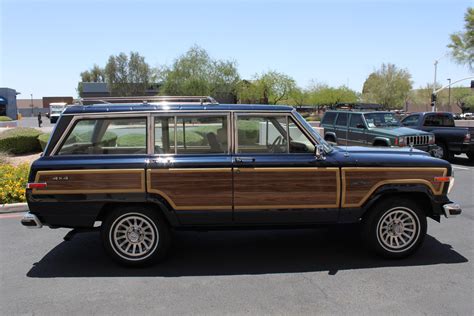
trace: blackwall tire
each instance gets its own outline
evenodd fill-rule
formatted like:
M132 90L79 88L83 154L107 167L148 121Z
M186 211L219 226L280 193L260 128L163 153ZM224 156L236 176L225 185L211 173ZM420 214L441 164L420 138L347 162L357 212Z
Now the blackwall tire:
M427 223L426 216L417 204L411 200L400 198L391 198L379 202L370 212L363 222L363 228L364 238L369 249L381 256L387 258L404 258L416 252L423 243L427 229Z
M141 206L128 206L118 208L111 212L106 218L101 228L101 237L103 245L108 255L118 263L127 266L147 266L161 261L165 258L170 245L170 241L171 237L169 228L165 219L159 211Z

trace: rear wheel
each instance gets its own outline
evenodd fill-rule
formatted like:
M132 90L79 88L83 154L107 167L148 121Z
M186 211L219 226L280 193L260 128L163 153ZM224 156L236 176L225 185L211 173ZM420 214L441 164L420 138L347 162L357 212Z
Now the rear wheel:
M474 161L474 152L467 152L466 154L468 158L470 161Z
M108 215L102 226L101 233L102 241L106 251L113 259L121 264L131 266L142 266L151 264L159 261L165 258L170 242L170 234L168 226L163 216L155 210L139 206L128 206L118 208Z
M365 239L370 249L379 255L388 258L401 258L406 257L415 252L421 245L426 234L427 226L426 216L417 204L412 201L400 198L391 198L379 202L364 221L363 225Z

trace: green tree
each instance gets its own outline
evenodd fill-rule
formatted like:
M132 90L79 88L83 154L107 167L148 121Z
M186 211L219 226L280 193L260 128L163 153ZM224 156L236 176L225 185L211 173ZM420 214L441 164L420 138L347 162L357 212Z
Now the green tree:
M354 91L345 86L335 87L330 87L325 84L314 84L309 88L308 97L309 103L313 105L320 106L331 106L340 103L346 102L350 103L357 102L359 99L357 92Z
M125 52L115 56L113 55L110 56L104 70L105 76L105 81L109 84L109 88L112 96L131 96L144 95L150 83L154 81L154 73L149 65L146 63L145 58L136 52L131 52L129 57Z
M220 60L212 59L206 51L198 46L192 46L186 53L175 60L172 66L164 69L163 74L163 84L161 93L165 95L209 95L218 99L220 98L227 99L231 97L235 99L237 85L239 81L239 77L236 62L228 60Z
M455 61L460 64L467 65L472 72L474 69L474 8L469 7L466 12L464 18L465 22L464 31L455 33L450 35L451 42L448 46L451 50L451 55Z
M244 81L240 83L238 91L238 96L240 103L249 103L272 104L288 103L292 94L297 87L294 79L285 74L274 71L270 71L259 75L255 75L253 81Z
M82 95L83 88L82 83L85 82L105 82L105 76L104 69L95 64L94 65L90 70L87 70L80 73L81 80L78 84L77 91L80 97Z
M406 69L399 69L393 64L382 64L381 68L371 73L364 83L362 92L363 100L367 102L372 102L380 104L388 108L402 108L407 100L410 91L412 87L411 75Z
M469 88L458 87L452 89L452 99L455 104L461 109L462 113L474 111L474 92Z

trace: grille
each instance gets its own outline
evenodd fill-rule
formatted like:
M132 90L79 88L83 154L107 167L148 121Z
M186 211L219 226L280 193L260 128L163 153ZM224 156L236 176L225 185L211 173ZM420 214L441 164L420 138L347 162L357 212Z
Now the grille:
M429 136L427 135L421 135L419 136L406 136L406 144L409 145L413 143L414 146L423 145L428 145L429 143Z

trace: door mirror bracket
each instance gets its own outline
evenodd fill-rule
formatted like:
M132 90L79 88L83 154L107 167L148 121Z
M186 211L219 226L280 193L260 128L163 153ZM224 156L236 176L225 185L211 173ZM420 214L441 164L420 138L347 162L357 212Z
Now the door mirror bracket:
M325 160L326 158L324 148L324 146L319 144L315 146L315 154L316 160Z

